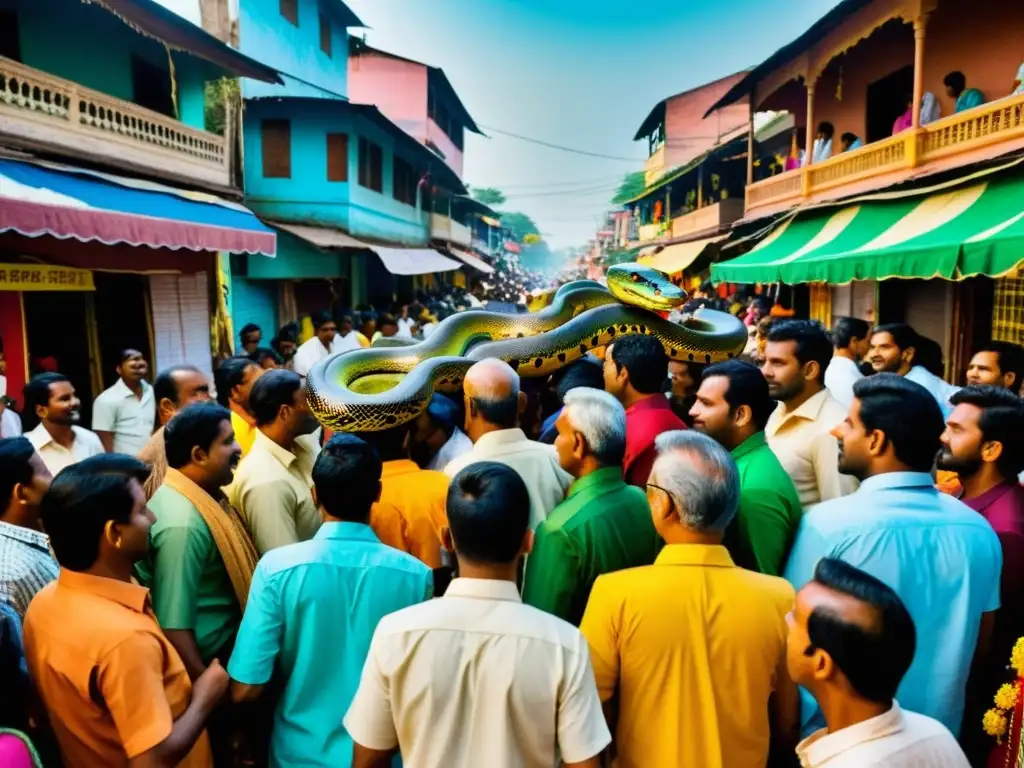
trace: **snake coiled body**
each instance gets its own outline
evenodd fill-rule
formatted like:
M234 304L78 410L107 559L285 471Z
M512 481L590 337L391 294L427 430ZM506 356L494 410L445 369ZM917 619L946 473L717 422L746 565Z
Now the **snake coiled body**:
M433 392L458 390L468 369L477 361L493 357L506 361L523 376L545 376L621 336L640 334L655 336L663 345L670 359L708 363L731 358L741 351L748 337L744 326L735 316L703 309L681 324L665 321L651 310L679 306L686 296L662 275L637 265L621 265L608 271L609 290L589 281L572 282L558 290L551 306L539 313L515 315L473 310L454 315L441 323L427 341L405 347L364 349L338 354L322 360L312 368L307 379L308 398L314 415L326 426L338 432L379 431L411 421L427 407ZM386 375L403 378L387 391L368 393L360 384Z

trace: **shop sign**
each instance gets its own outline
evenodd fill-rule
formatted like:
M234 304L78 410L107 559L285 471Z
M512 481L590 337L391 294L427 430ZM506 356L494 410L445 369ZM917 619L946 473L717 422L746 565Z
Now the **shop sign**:
M95 291L92 270L59 266L36 264L0 264L0 291Z

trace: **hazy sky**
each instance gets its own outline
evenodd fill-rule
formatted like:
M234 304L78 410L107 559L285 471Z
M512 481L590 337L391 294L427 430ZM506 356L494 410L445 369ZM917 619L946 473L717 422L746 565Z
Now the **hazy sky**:
M632 142L632 137L649 110L662 98L754 65L797 36L835 4L835 0L790 0L785 4L763 0L666 0L658 3L629 0L348 0L348 4L370 28L364 31L371 45L443 68L476 122L490 138L468 135L464 179L470 185L499 187L509 196L508 210L521 210L533 217L552 246L580 245L593 236L600 218L624 173L641 168L646 155L646 142ZM550 149L489 131L488 127L590 152L635 160L598 159ZM197 22L199 0L158 0Z

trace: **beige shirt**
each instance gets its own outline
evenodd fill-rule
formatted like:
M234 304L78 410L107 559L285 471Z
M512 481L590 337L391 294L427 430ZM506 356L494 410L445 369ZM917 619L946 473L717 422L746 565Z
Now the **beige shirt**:
M239 465L232 484L227 490L229 499L245 520L257 549L261 555L274 548L311 539L320 528L321 518L311 495L312 482L311 471L320 449L316 442L309 434L296 438L291 452L279 446L257 429L252 448Z
M872 768L876 766L888 768L968 768L969 764L957 741L941 723L926 716L902 710L894 701L892 709L886 713L830 734L826 729L819 730L800 743L796 749L802 768Z
M847 495L856 490L858 483L852 476L840 474L838 468L838 441L829 432L846 418L847 411L826 389L810 398L792 412L787 412L785 404L780 402L770 417L765 432L769 445L793 481L804 509L821 502Z
M153 389L146 381L141 381L142 391L141 399L131 391L120 377L117 382L98 396L94 403L92 425L94 431L109 432L113 434L113 451L136 457L145 447L154 432L156 411Z
M478 440L470 451L451 461L443 471L451 478L468 465L480 462L491 461L502 463L516 471L526 484L531 504L530 515L531 528L535 529L565 497L573 478L560 467L555 446L529 440L521 429L515 428L487 433Z
M55 441L42 423L25 435L32 444L51 474L55 476L59 472L66 467L90 457L105 453L104 447L96 434L79 426L72 426L74 438L70 449L66 448Z
M566 622L523 603L513 582L456 578L443 597L387 615L377 626L358 690L343 723L354 741L370 749L387 750L400 746L405 766L485 766L489 768L553 768L558 753L565 762L579 762L599 754L610 742L591 667L587 644L577 629Z

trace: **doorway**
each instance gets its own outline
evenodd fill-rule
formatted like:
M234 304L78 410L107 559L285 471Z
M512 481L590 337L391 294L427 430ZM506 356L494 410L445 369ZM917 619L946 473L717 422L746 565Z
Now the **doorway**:
M92 301L92 295L84 292L45 292L25 291L23 295L24 318L29 364L29 378L40 371L39 362L46 358L53 358L56 369L70 380L82 402L82 427L91 424L92 401L97 393L93 392L86 318L88 314L87 304ZM35 414L23 413L23 425L27 432L37 424Z
M912 99L914 84L914 70L912 65L898 70L868 85L867 92L866 127L867 144L891 137L895 121L906 112L908 104Z

